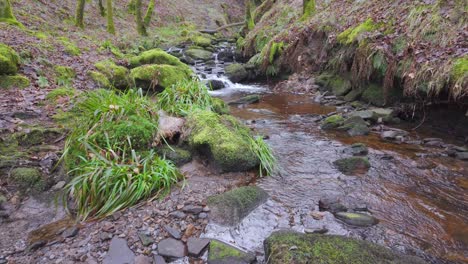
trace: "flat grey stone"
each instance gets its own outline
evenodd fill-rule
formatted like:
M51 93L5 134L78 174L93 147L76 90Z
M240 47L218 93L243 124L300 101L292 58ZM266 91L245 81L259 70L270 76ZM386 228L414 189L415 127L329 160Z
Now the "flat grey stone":
M154 255L153 261L154 259L154 264L167 264L167 263L163 257L159 255Z
M180 231L177 230L171 227L166 225L165 227L164 225L164 229L169 233L169 235L176 239L181 239L181 235Z
M143 255L140 255L136 257L134 261L134 264L152 264L152 262L151 258L148 257Z
M152 237L141 232L139 233L138 234L139 238L143 246L147 246L153 243L154 243L154 241Z
M158 254L165 257L176 258L181 258L185 256L186 255L185 250L185 245L180 241L172 238L168 238L163 240L158 244Z
M133 264L134 262L135 256L128 246L126 240L121 238L115 237L111 240L111 242L107 254L103 261L103 264Z
M189 256L196 257L200 256L210 243L210 239L198 238L196 238L190 237L187 242L188 252Z
M193 214L198 214L202 212L203 211L203 207L199 206L188 205L186 206L182 209L183 212Z

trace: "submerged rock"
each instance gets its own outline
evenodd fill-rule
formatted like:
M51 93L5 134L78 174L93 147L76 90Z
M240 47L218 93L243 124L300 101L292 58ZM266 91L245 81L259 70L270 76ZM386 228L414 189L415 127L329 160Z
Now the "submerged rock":
M375 225L378 223L378 219L374 217L367 214L359 213L342 212L338 212L334 214L336 218L351 226L363 227L367 227Z
M383 131L380 136L382 139L389 140L395 140L399 138L403 138L407 136L408 134L408 132L401 130L390 130L386 131Z
M340 159L332 163L337 167L338 170L347 175L362 174L366 173L370 167L370 164L368 159L363 157L349 157L351 158L346 158Z
M346 130L349 135L352 136L357 136L368 135L370 132L368 125L364 120L364 119L358 116L352 116L344 121L343 125L338 128L338 129L342 130Z
M368 154L368 149L366 145L362 143L356 143L352 145L344 150L343 152L354 156L364 156Z
M226 67L225 70L227 76L232 82L237 83L241 82L247 79L248 77L248 73L244 66L241 64L235 63L237 64L231 64Z
M110 241L109 251L108 251L106 256L103 261L103 264L124 264L133 263L135 256L128 246L126 240L121 238L115 237Z
M212 240L209 247L208 264L248 264L253 263L255 259L255 255L251 253L245 252L239 249L217 240Z
M229 102L229 105L237 105L252 104L257 103L259 102L261 98L260 95L247 95L235 101L231 102Z
M248 186L246 187L240 187L219 195L209 197L207 201L210 208L211 209L210 218L216 223L224 225L232 226L237 224L252 211L267 200L268 194L261 188L254 186Z
M382 246L365 241L339 236L315 234L303 234L292 231L276 231L264 241L265 256L268 256L270 264L301 263L315 264L324 263L357 263L364 264L387 263L412 264L421 264L426 262L416 257L403 255L392 251Z

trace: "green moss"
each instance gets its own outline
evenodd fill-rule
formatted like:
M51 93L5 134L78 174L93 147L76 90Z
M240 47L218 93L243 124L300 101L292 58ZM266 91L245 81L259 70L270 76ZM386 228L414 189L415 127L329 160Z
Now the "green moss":
M191 161L192 160L192 156L190 152L184 149L174 146L170 146L164 145L163 147L159 148L158 148L157 152L160 156L164 157L169 160L173 161L175 164L179 166L187 163Z
M73 56L77 56L81 54L81 50L67 38L65 37L59 37L58 39L61 43L64 48L65 52Z
M58 85L63 85L67 86L71 85L72 81L76 76L76 74L73 68L65 66L57 66L56 65L55 70L57 76L57 80L56 81Z
M205 60L203 61L209 60L213 58L213 53L209 51L201 49L190 48L185 52L187 56L188 56L193 59L200 60Z
M106 61L101 61L96 63L95 66L98 70L98 71L102 73L113 86L120 89L125 89L129 87L129 71L126 67L116 65L113 61L109 60L104 60Z
M190 114L187 120L187 126L192 131L188 139L190 146L202 153L212 157L215 163L224 171L243 171L251 169L259 164L259 160L251 149L249 144L250 134L249 130L233 117L225 115L221 116L209 111L197 111Z
M230 112L228 105L221 99L219 98L212 98L212 108L214 112L219 114L222 115L229 114Z
M11 171L10 176L13 181L18 187L24 191L27 189L31 188L36 191L40 191L44 190L45 186L45 184L42 178L41 174L39 170L35 168L19 167L21 168L16 168Z
M20 59L17 53L10 47L4 44L0 43L0 75L5 74L16 74L18 70L18 67Z
M367 32L371 32L378 29L380 26L379 24L375 24L371 17L366 20L366 21L357 26L353 28L350 28L344 31L337 36L337 39L340 43L345 44L350 44L356 41L358 37L362 34Z
M291 231L276 231L264 243L266 255L270 264L297 263L320 263L336 264L340 263L359 264L390 263L413 264L421 264L425 262L418 258L414 257L399 255L384 247L364 241L340 236L323 235L313 234L302 234ZM297 249L291 250L292 246Z
M144 65L138 67L131 70L130 74L130 78L133 82L135 87L142 88L148 90L162 90L171 86L182 80L185 80L190 78L193 72L189 69L179 67L170 65Z
M228 257L241 257L243 253L236 249L216 240L212 240L210 243L210 249L209 251L211 260L217 260L224 259Z
M245 27L250 31L254 29L255 25L255 7L251 0L247 0L245 9L246 15L246 20L245 18L246 23Z
M367 172L367 171L370 167L370 163L368 159L363 157L349 157L351 158L346 158L340 159L332 163L337 167L338 170L347 175L359 174Z
M324 129L324 130L337 128L343 124L344 122L344 118L340 115L334 115L327 117L324 121L322 125L322 129Z
M152 49L142 53L139 55L129 59L129 63L132 68L148 64L163 64L181 67L187 67L186 70L188 66L180 61L177 57L171 55L164 51L160 49Z
M317 84L325 88L330 91L332 91L335 95L339 96L343 96L350 92L352 87L351 82L346 78L341 77L337 75L329 73L323 73L317 77L315 81Z
M236 83L241 82L247 79L248 77L248 73L244 65L243 65L239 63L233 63L235 64L231 64L225 67L225 72L227 76L232 82Z
M384 106L386 103L384 92L382 87L374 84L370 84L365 90L362 95L362 100L368 103L370 103L376 106Z
M1 0L4 2L0 2L2 4L0 7L0 22L2 22L17 26L23 27L23 25L19 22L17 20L12 11L10 0Z
M467 77L468 73L468 57L463 57L456 59L453 63L451 72L451 76L454 80L458 80L458 79Z
M270 48L269 61L271 63L273 63L276 58L279 57L284 49L285 45L284 42L273 42Z
M63 97L72 97L75 95L76 91L75 89L67 87L60 87L51 91L47 94L46 99L52 101L56 101L58 98Z
M315 0L304 0L303 3L303 14L301 18L301 20L305 20L311 16L316 13L316 4Z
M213 41L209 38L204 36L195 36L191 38L191 40L194 44L194 45L202 47L206 47L211 46L212 42Z
M15 135L15 138L21 146L28 147L41 144L55 139L62 135L63 130L62 132L60 129L50 128L35 127L31 129L27 129L26 131L19 133Z
M100 72L94 71L89 71L88 74L91 78L99 87L100 88L111 88L113 87L111 83L107 77L105 75Z
M0 89L2 88L6 89L15 88L20 88L18 89L26 88L30 86L30 82L28 78L24 76L20 75L9 76L7 75L0 75Z

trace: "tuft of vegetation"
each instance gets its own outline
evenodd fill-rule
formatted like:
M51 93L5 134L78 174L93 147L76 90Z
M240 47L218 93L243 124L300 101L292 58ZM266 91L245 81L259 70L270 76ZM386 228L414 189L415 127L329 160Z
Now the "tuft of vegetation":
M81 50L67 38L65 37L59 37L58 39L61 43L63 45L64 49L65 52L72 56L77 56L81 54Z
M341 33L337 36L337 40L341 43L346 44L350 44L354 42L358 39L358 37L367 32L371 32L379 28L379 25L375 23L372 19L373 18L369 18L364 22L355 27L349 28Z
M72 97L76 94L76 90L72 88L66 87L60 87L51 91L46 95L46 99L51 101L55 101L59 98L63 97L67 97L71 98Z
M262 137L258 136L254 138L250 138L250 147L252 151L256 154L260 161L259 169L260 177L271 175L277 170L278 162L276 158L273 153L273 151L268 144L264 141Z

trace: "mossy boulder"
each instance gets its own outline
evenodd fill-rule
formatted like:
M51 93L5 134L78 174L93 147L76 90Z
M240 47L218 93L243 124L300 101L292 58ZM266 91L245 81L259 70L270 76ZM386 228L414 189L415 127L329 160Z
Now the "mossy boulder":
M135 87L144 88L142 89L149 90L161 91L170 87L180 81L185 79L189 79L192 75L192 70L181 67L170 65L144 65L132 69L130 73L130 77Z
M90 71L89 70L88 75L99 87L100 88L112 88L112 85L108 78L102 73L97 71Z
M211 46L212 42L211 38L209 37L199 35L191 38L191 42L192 41L194 45L202 47L207 47Z
M325 130L335 129L339 127L344 123L345 119L340 115L332 115L328 117L323 121L321 128Z
M179 147L173 146L166 146L165 144L165 146L158 148L157 153L161 156L165 157L167 159L172 161L178 166L180 166L189 162L192 160L192 156L190 152L189 151Z
M229 79L230 80L235 83L241 82L247 79L248 77L248 73L244 66L244 65L237 63L233 64L231 64L225 67L225 72L227 76Z
M350 92L352 87L351 83L348 79L340 77L340 76L328 73L323 73L316 78L315 82L319 85L330 91L332 91L335 95L339 96L343 96Z
M259 160L250 147L250 142L251 138L249 129L243 125L233 117L228 115L219 115L210 111L197 111L190 114L187 118L186 126L190 132L188 139L188 143L193 149L210 158L225 172L240 171L246 171L254 168L259 164Z
M253 263L255 259L255 255L251 253L245 252L239 249L217 240L211 240L209 247L208 262L210 264L246 264Z
M276 231L269 236L264 242L265 255L269 260L269 264L299 263L318 264L326 263L328 264L351 263L367 264L384 263L415 264L422 264L426 262L416 257L403 255L392 251L382 246L365 241L340 236L313 234L304 234L291 231Z
M160 49L152 49L147 51L143 52L137 56L130 58L129 61L130 67L133 68L144 65L151 64L163 64L176 66L183 67L189 67L183 63L176 57Z
M403 95L402 91L398 89L393 89L389 91L387 95L385 93L382 86L375 84L372 83L367 86L364 91L360 99L364 101L364 102L369 103L375 106L381 107L395 102L399 100Z
M230 113L229 107L222 99L218 98L212 98L212 110L216 113L220 114L221 115L226 115Z
M21 89L26 88L30 86L30 81L27 77L20 75L14 75L12 76L8 75L0 75L0 88L7 89L16 88Z
M0 75L15 74L17 73L19 64L19 57L17 53L10 47L4 44L0 43Z
M350 158L345 158L334 161L333 163L338 170L344 174L349 175L364 174L368 171L371 166L369 161L367 158L363 157L348 157Z
M45 183L43 179L40 171L36 168L20 167L21 168L16 168L11 171L10 176L15 185L17 185L22 191L26 191L28 189L32 189L35 191L41 191L45 189Z
M360 99L360 96L361 98L363 92L362 88L355 88L350 91L344 96L344 100L348 102L352 102L356 100Z
M113 86L120 89L125 89L129 87L129 70L126 68L122 66L116 65L113 61L109 60L104 60L106 61L101 61L96 63L95 66L98 70L98 71L102 73Z
M187 50L186 49L185 53L187 56L191 58L196 60L200 60L207 61L213 58L213 53L209 51L203 49L191 48Z
M51 91L46 95L46 99L51 101L55 101L59 98L68 97L72 97L76 94L77 90L67 87L60 87Z
M347 131L347 133L351 136L357 136L368 135L370 132L368 125L365 120L361 117L357 116L352 116L344 121L343 125L338 128L338 129Z
M240 187L219 195L209 197L207 201L210 208L211 208L210 219L216 223L223 225L233 226L239 223L251 212L256 208L267 200L268 194L261 188L254 186L249 186L245 187Z

